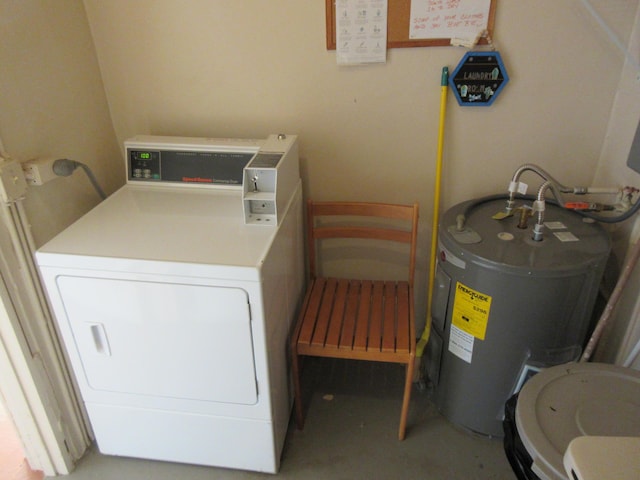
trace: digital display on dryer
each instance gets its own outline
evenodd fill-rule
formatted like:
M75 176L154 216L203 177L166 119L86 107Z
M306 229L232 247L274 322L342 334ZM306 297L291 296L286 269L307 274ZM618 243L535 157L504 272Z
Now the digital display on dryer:
M160 152L156 151L142 150L129 150L129 179L134 180L157 181L161 179L160 158Z

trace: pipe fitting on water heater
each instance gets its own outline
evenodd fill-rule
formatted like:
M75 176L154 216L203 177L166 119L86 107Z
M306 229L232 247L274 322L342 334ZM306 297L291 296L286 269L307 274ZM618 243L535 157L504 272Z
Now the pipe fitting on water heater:
M533 229L532 238L535 241L540 241L543 239L544 221L545 203L544 199L537 198L539 199L533 202L533 213L537 213L538 219ZM541 194L544 195L544 193Z
M493 218L499 220L512 216L516 211L520 211L521 215L518 227L522 229L527 228L527 211L521 210L527 206L517 207L516 194L525 195L528 186L520 181L521 175L527 171L532 171L545 180L538 189L532 208L532 213L537 214L537 221L532 233L532 239L537 242L543 241L545 203L552 200L545 199L547 191L551 191L555 203L565 209L572 210L586 218L606 223L617 223L628 218L640 209L640 200L632 201L633 195L640 192L637 188L631 187L620 188L616 187L601 187L567 186L560 183L541 167L533 164L524 164L516 169L508 186L508 194L504 212L497 213ZM566 202L563 198L563 194L581 195L606 194L616 194L620 197L617 205L604 205L600 203L574 202ZM624 212L617 217L597 215L590 212L615 211Z

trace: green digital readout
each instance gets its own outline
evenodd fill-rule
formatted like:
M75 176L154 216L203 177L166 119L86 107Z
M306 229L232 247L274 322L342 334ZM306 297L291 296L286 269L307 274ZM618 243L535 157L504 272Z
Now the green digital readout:
M139 157L141 159L149 159L151 158L151 154L148 152L140 152Z

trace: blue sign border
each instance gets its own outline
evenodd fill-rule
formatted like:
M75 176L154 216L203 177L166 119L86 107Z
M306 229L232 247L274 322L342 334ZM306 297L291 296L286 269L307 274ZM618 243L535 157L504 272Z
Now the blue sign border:
M509 80L509 78L500 55L498 51L488 51L486 52L467 52L463 57L454 71L449 77L449 84L460 106L490 106L495 100ZM462 68L467 66L467 60L471 57L495 57L497 65L502 76L500 83L491 96L488 101L464 101L461 96L460 90L456 84L456 77Z

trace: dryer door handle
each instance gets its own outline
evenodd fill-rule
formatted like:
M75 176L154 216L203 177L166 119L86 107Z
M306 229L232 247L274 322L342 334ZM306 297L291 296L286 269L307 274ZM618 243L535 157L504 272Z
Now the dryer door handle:
M108 337L107 339L106 331L103 324L99 323L94 323L96 324L91 324L90 328L95 348L97 353L102 355L111 356L111 352L109 346Z

